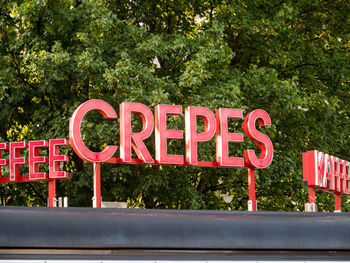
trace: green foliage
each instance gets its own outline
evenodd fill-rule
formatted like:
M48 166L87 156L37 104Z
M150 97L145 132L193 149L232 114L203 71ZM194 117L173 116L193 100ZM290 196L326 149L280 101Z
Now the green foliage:
M302 152L316 149L350 161L350 125L349 121L350 99L350 31L350 4L346 1L309 0L294 1L256 0L234 1L212 0L205 1L171 0L154 1L148 0L121 1L101 0L11 0L0 3L0 138L5 141L59 138L68 138L68 121L76 107L88 99L103 99L117 109L122 101L133 101L143 103L152 108L157 104L200 105L214 110L220 107L244 109L245 114L257 108L265 109L271 117L273 126L262 130L273 140L275 152L274 161L269 168L257 171L256 183L258 206L259 210L302 210L307 199L307 192L302 183ZM127 201L130 207L202 209L247 209L247 175L244 169L224 169L160 166L139 166L102 164L103 200ZM70 180L57 182L58 195L68 196L72 206L90 206L92 194L92 165L82 162L72 150L67 148L70 161L65 167L73 175ZM119 129L114 121L106 121L98 114L90 113L83 123L84 142L93 150L99 150L107 144L119 145ZM46 182L29 184L0 185L1 203L21 205L43 205L46 201ZM201 160L215 160L215 141L200 144L199 155ZM332 211L335 203L327 193L316 193L321 211ZM230 145L231 156L242 156L245 149L257 147L245 138L245 143ZM183 140L169 140L170 153L184 154L185 149ZM174 129L184 129L183 116L169 117L169 125ZM241 132L242 119L230 122L231 131ZM145 142L151 153L154 153L154 136ZM221 194L227 194L233 198L232 202L225 204ZM343 207L346 212L350 209L347 198L343 198ZM135 118L133 129L140 130L140 121Z

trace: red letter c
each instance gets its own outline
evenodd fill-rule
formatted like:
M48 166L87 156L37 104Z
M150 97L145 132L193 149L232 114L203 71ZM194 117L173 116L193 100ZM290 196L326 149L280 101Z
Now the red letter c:
M106 102L101 100L94 99L85 102L78 107L74 112L70 119L69 126L69 142L72 147L79 157L86 161L91 162L102 162L106 161L112 157L116 150L118 146L108 146L101 151L97 153L90 150L85 146L82 140L81 135L81 124L83 119L88 111L95 110L102 114L106 119L114 119L118 117L111 105Z

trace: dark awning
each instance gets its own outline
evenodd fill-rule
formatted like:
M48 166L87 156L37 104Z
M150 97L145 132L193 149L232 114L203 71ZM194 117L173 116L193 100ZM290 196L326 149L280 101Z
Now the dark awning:
M350 250L350 215L345 213L307 213L273 212L190 211L164 210L70 208L52 208L40 207L36 208L20 207L1 207L0 212L0 248L54 248L71 249L88 248L121 249L184 249L239 250L246 249L257 250L261 249L282 250Z

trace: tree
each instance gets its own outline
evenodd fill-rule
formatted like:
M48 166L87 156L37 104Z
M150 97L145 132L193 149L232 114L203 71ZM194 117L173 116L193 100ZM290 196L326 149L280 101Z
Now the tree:
M2 107L0 111L0 138L4 141L59 138L68 136L68 120L77 106L90 98L104 99L116 108L123 100L143 103L152 108L157 104L200 105L214 110L220 107L244 109L245 114L254 109L263 108L271 115L273 126L262 130L273 140L275 152L274 160L270 168L258 171L256 181L258 208L266 210L302 210L307 194L302 182L301 153L314 148L350 161L349 118L350 79L349 68L349 4L345 1L273 1L261 0L231 1L211 0L207 1L169 0L157 1L143 0L129 1L17 0L1 4L0 15L1 36L0 49L0 99ZM235 209L246 209L248 197L246 171L242 169L218 169L182 167L116 165L102 164L103 200L129 201L129 205L150 208ZM58 182L58 192L69 196L72 205L91 205L92 165L83 162L71 149L67 149L71 161L66 168L72 173L72 179ZM105 121L100 115L88 114L83 126L84 142L96 151L107 144L119 145L118 128L113 121ZM45 204L45 183L31 183L30 187L21 184L0 186L8 204ZM215 160L215 144L211 141L200 146L199 159ZM317 193L318 205L322 211L333 211L333 200L326 194ZM257 147L246 139L244 143L230 145L231 156L243 156L244 149ZM170 140L169 152L184 154L183 140ZM170 125L175 129L184 129L183 116L172 116ZM242 119L229 123L232 131L241 132ZM220 196L227 193L233 197L233 201L227 205ZM140 120L135 118L133 130L140 129ZM154 153L154 139L145 142ZM343 197L343 208L350 209ZM16 191L24 198L20 200Z

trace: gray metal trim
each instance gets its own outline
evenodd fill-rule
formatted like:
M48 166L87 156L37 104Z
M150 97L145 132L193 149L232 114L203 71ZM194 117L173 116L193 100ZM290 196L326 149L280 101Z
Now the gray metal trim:
M350 215L345 213L309 213L265 212L197 211L109 209L75 208L51 208L1 207L0 212L0 248L38 248L77 249L81 248L108 249L160 249L213 250L350 250Z

